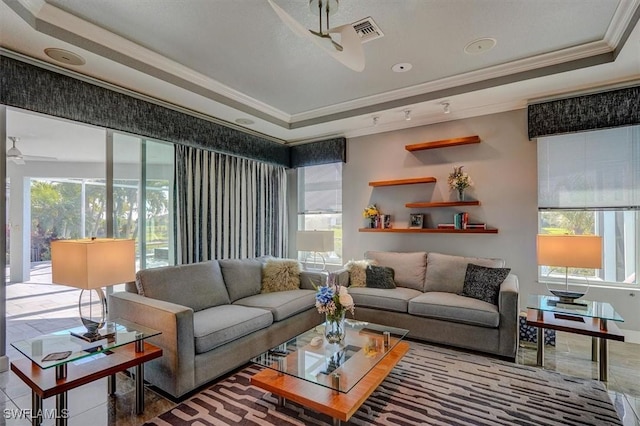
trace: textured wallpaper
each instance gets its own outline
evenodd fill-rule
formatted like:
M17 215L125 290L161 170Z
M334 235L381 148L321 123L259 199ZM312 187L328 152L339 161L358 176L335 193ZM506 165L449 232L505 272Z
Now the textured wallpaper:
M165 107L10 58L0 55L0 103L53 116L151 138L254 159L291 168L291 147ZM296 149L299 165L322 164L333 154L336 158L332 161L342 161L345 154L336 151L334 140L316 142L313 149ZM319 163L315 163L308 155L318 159ZM316 155L316 151L323 151L323 156Z
M631 125L640 124L640 85L611 91L535 104L528 106L528 137L531 139L542 136Z

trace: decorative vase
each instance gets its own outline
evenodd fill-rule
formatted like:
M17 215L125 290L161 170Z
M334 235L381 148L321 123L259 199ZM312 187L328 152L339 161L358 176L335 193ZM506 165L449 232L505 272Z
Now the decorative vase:
M340 344L344 343L346 333L345 326L345 318L346 310L340 313L332 314L326 314L325 325L325 337L328 343L333 344Z
M375 218L371 217L369 217L364 219L364 228L374 228L375 226Z
M457 200L460 201L464 201L465 199L465 194L464 189L458 189L457 192Z

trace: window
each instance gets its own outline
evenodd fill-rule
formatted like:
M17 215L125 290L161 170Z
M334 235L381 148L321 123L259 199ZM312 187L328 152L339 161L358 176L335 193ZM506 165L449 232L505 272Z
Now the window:
M334 251L326 254L326 263L331 264L342 264L342 162L322 165L305 167L298 169L298 230L330 230L334 232ZM300 252L299 257L302 261L305 253Z
M585 283L585 276L592 285L594 281L604 284L638 285L637 267L640 263L640 212L640 125L575 134L538 138L538 180L539 234L600 235L603 239L603 268L599 270L569 269L569 280ZM538 276L543 281L564 281L564 268L541 267Z

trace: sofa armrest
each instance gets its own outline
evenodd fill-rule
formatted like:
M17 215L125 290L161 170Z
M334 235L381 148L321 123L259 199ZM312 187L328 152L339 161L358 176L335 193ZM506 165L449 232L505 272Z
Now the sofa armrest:
M517 276L513 274L509 274L500 287L499 294L499 302L498 307L500 315L499 330L500 328L500 341L501 353L513 354L512 357L515 358L517 348L518 332L519 298L519 285Z
M176 396L181 395L186 390L192 389L195 385L194 369L195 349L193 322L193 310L188 307L127 292L118 292L109 295L109 318L113 320L120 318L163 332L163 333L148 340L163 349L163 357L156 361L161 365L154 366L152 374L156 374L155 370L161 372L156 379L162 381L166 386L159 386Z

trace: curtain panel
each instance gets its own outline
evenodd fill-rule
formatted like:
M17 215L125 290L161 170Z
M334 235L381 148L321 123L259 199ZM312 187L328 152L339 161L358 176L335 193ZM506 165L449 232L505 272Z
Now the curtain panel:
M287 257L287 189L285 167L186 146L176 145L176 174L175 197L177 256L178 264L193 263L213 259L246 258L267 255Z

